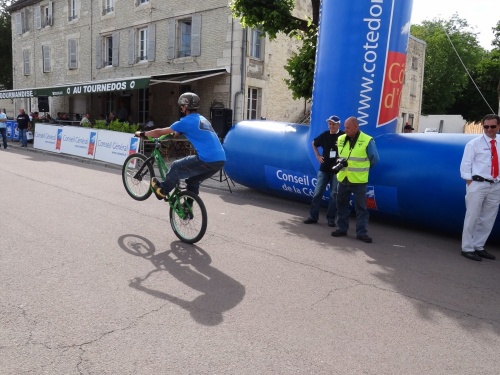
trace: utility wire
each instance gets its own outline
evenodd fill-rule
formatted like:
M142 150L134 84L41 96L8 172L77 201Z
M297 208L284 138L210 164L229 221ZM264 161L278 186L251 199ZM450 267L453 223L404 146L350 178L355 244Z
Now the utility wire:
M443 28L444 31L451 45L457 56L464 68L470 78L472 82L490 110L492 112L490 113L495 113L485 98L477 85L468 70L455 47L450 37L445 28Z

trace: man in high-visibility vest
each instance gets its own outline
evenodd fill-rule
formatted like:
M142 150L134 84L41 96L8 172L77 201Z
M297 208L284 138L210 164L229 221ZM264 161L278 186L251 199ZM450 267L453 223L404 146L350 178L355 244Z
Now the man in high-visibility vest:
M366 206L366 198L369 170L379 162L379 155L373 138L359 130L359 123L356 117L349 117L345 122L345 134L339 137L338 144L339 158L345 162L332 168L334 171L338 170L337 178L339 183L337 194L337 229L330 234L335 237L346 236L349 225L349 201L351 192L354 198L356 217L356 238L366 243L372 243L372 238L367 235L367 227L369 216Z

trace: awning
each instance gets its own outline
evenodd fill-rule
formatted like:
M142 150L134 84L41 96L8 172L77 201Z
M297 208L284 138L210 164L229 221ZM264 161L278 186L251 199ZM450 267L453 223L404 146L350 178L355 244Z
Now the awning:
M145 77L135 77L119 79L95 81L80 83L41 88L13 90L0 91L0 99L10 99L25 98L45 96L56 96L73 95L97 93L143 89L150 87L149 86L151 76Z
M152 76L150 82L150 86L161 83L186 84L198 80L216 76L229 73L224 67L220 69L216 69L204 70L189 72L170 74L158 75Z
M75 83L50 87L26 89L0 91L0 99L8 99L27 98L45 96L57 96L87 94L120 91L143 89L147 88L151 85L162 83L184 84L198 80L228 73L225 68L214 69L202 70L189 72L177 73L149 76L134 77L128 78Z

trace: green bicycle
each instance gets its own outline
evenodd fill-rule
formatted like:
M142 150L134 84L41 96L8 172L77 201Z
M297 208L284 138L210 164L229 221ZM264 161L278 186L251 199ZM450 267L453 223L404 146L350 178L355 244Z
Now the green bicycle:
M192 244L198 242L204 236L207 226L207 213L206 208L201 198L197 195L186 190L179 183L169 195L164 199L170 206L169 212L170 224L176 236L183 242ZM122 168L122 178L124 186L128 194L135 200L142 201L150 197L153 192L150 183L152 177L155 177L155 162L161 177L164 181L168 168L164 161L160 151L162 141L168 136L164 135L158 138L147 138L154 143L154 149L149 157L140 153L135 153L128 156L125 161Z

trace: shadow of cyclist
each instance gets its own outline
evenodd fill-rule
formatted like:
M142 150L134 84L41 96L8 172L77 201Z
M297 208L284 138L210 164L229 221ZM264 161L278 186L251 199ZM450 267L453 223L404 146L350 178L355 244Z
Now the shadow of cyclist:
M124 251L151 261L156 268L143 277L137 277L130 281L129 286L135 289L176 304L189 312L195 321L203 325L212 326L220 324L223 320L223 313L235 307L243 298L245 294L245 287L232 278L211 266L211 258L206 252L196 245L189 245L176 240L170 244L172 249L156 254L154 245L147 239L137 235L129 234L120 237L119 244ZM180 298L166 292L145 286L144 282L154 274L165 271L187 286L203 294L190 301Z

